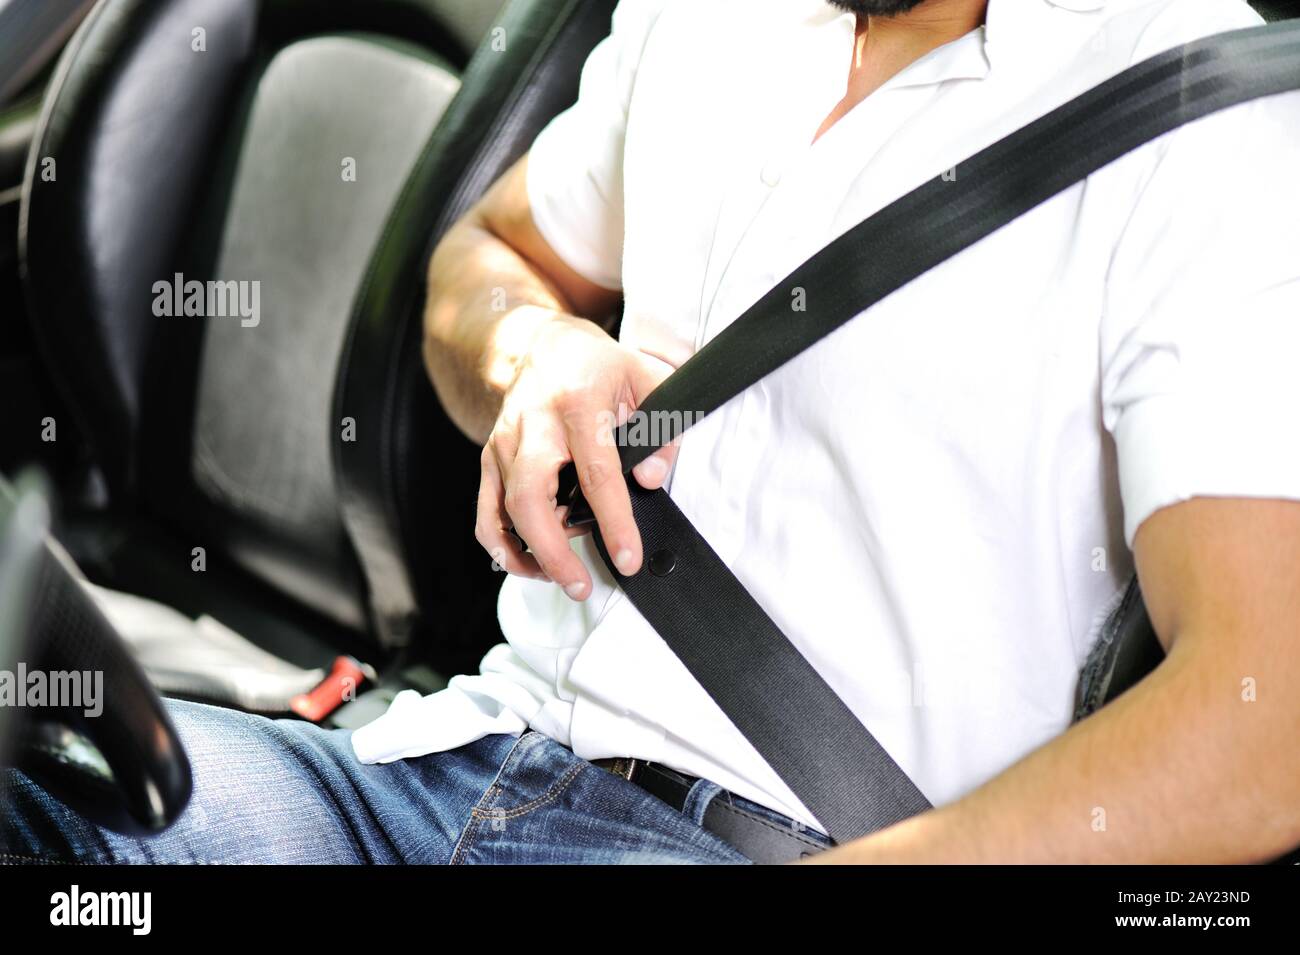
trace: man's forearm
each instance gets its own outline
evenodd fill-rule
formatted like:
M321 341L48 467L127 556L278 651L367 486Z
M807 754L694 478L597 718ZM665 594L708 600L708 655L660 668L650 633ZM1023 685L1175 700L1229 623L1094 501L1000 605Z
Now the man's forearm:
M495 235L479 216L471 215L456 225L438 247L429 268L429 292L425 312L424 361L443 406L454 422L475 441L484 441L500 409L503 394L540 326L568 308L560 296L521 255Z
M1163 665L1143 683L963 799L846 846L817 861L1006 863L1252 862L1277 857L1300 843L1300 827L1290 808L1300 804L1300 787L1294 767L1295 706L1275 696L1271 704L1242 701L1241 676L1260 669L1226 652L1194 654L1189 646L1176 648ZM1274 691L1288 696L1285 682Z

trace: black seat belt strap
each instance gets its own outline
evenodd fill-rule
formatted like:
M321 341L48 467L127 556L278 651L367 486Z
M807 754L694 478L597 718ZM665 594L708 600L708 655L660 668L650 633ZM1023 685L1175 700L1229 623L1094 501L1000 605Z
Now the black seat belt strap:
M806 262L697 352L655 390L616 435L624 473L687 428L904 285L1136 148L1189 122L1258 98L1300 89L1300 23L1291 22L1227 33L1187 44L1138 64L958 165L956 176L933 179L853 228ZM625 593L744 736L837 842L857 837L929 808L920 791L745 589L664 491L644 492L630 479L634 514L645 544L643 568L630 578L618 575L597 533L599 551ZM562 476L561 494L571 491L571 524L590 519L570 465ZM792 312L792 292L804 289L807 312Z
M753 598L664 491L647 491L630 481L634 517L641 532L646 557L642 572L619 581L628 597L751 744L837 840L850 834L870 832L930 807L925 797ZM607 565L613 565L598 534L597 546Z

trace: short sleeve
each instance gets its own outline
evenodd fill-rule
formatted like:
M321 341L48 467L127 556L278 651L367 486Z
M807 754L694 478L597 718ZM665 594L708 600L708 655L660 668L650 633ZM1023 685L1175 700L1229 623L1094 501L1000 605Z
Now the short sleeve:
M527 190L534 223L555 252L576 272L597 285L614 290L621 289L624 216L623 189L623 151L629 111L639 60L656 18L667 0L621 0L614 12L611 34L594 49L583 68L578 101L543 130L529 152Z
M1130 547L1139 526L1156 510L1193 497L1300 498L1300 445L1296 424L1300 409L1300 128L1300 94L1284 94L1227 110L1172 133L1150 147L1151 162L1110 263L1100 344L1103 419L1116 440L1126 539Z

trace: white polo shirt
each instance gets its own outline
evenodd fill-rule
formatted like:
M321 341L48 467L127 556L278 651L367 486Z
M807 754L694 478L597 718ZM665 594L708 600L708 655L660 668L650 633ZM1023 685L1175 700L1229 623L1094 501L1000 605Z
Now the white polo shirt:
M1300 97L1289 95L1229 110L1140 149L899 291L687 432L672 479L671 496L796 645L936 805L960 797L1068 727L1078 674L1099 625L1134 569L1129 549L1136 527L1155 510L1195 495L1300 497ZM528 188L537 227L575 271L626 295L622 341L679 364L820 247L895 199L1126 66L1194 37L1260 23L1242 0L991 0L987 24L906 68L810 145L846 88L856 20L821 0L623 0L611 35L588 60L577 105L549 125L532 150ZM588 757L631 756L666 763L815 826L815 820L726 718L614 584L588 537L574 543L596 582L591 598L576 605L557 586L510 577L499 596L504 643L438 695L402 694L387 714L353 736L360 759L389 762L532 726Z

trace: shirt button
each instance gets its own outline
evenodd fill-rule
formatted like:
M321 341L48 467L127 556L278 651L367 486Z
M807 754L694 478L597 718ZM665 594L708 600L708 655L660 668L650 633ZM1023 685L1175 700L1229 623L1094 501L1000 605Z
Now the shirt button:
M783 171L780 164L775 160L770 160L763 167L760 174L761 179L764 184L770 188L774 188L779 185L782 178Z

